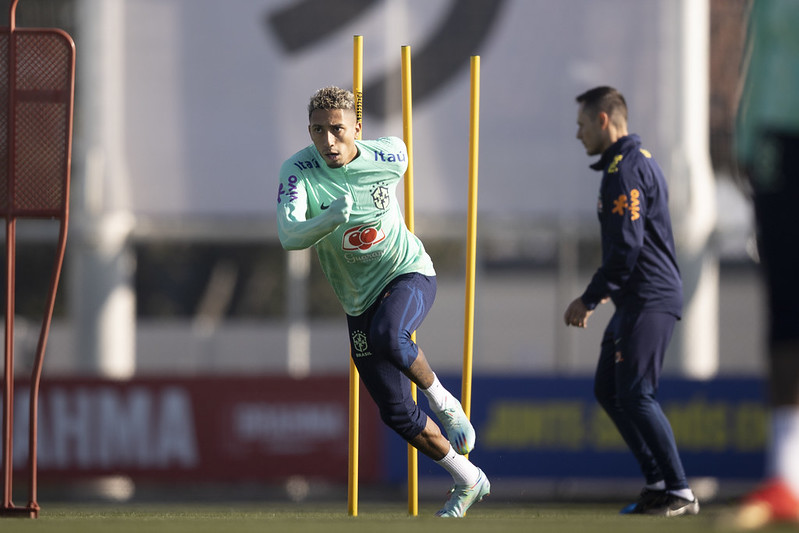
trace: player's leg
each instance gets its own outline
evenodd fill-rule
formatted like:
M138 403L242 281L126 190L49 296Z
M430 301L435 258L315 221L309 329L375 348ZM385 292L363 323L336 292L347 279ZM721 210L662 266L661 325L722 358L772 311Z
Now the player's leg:
M419 388L425 395L431 408L446 432L448 438L456 452L462 455L468 454L474 447L476 436L474 428L464 411L460 402L447 390L442 385L428 363L423 351L419 348L417 357L413 364L404 372Z
M369 333L374 314L375 306L362 315L355 317L347 316L350 336L351 355L363 383L378 408L382 421L404 439L409 442L423 432L427 426L428 417L412 399L410 383L398 368L377 350ZM433 459L440 459L445 452L436 452L432 446L422 451ZM430 437L435 441L435 435Z
M390 361L415 383L427 398L431 408L442 425L453 448L459 453L465 455L473 449L475 440L474 428L466 416L459 401L443 387L430 366L423 352L413 340L412 335L421 325L434 301L436 288L436 278L415 274L408 274L397 278L389 284L378 302L370 332L376 350L387 355Z
M645 485L640 494L638 500L626 506L621 510L621 514L642 514L651 504L665 493L665 481L654 457L636 427L623 411L619 405L616 393L615 373L616 357L616 329L621 315L617 312L612 318L605 330L594 380L594 396L611 419L631 452L632 452L638 463L645 480Z
M763 153L775 154L774 161L761 160L755 185L755 209L759 231L758 235L761 260L766 275L769 313L769 387L772 410L772 443L769 452L769 473L774 477L781 477L799 497L799 414L799 312L796 302L799 297L799 250L795 243L799 242L799 223L795 212L799 201L799 136L775 132L765 137L762 148Z
M771 416L770 439L766 453L766 478L763 484L745 499L736 517L736 525L740 528L758 528L770 522L788 521L799 522L799 437L799 309L795 304L799 296L799 248L790 243L799 242L799 225L796 207L799 203L799 135L774 132L764 136L758 149L759 153L770 154L775 157L760 157L751 171L760 258L767 285L767 301L769 310L768 351L769 384Z
M699 505L688 485L671 426L656 397L660 372L665 352L671 338L676 318L669 313L653 312L623 313L619 329L619 362L616 366L616 387L619 404L627 416L635 425L658 465L665 481L666 493L662 499L651 506L645 513L672 516L698 513Z
M786 485L794 496L794 500L799 501L799 427L799 339L777 338L770 343L769 358L769 381L771 410L771 428L766 470L769 478L778 479ZM795 509L795 518L799 521L799 504ZM799 260L795 260L793 265L799 270ZM793 252L799 255L799 250Z
M453 477L453 485L450 495L443 508L436 513L439 517L463 517L471 505L480 501L490 493L490 482L483 472L465 457L455 452L451 445L443 436L439 428L429 417L425 428L419 435L409 440L410 444L433 459Z
M385 332L392 329L381 323L391 317L407 315L406 310L416 307L400 297L406 292L400 283L389 286L380 301L364 314L358 317L348 316L348 320L353 358L365 387L377 405L382 419L386 424L421 452L434 460L452 475L454 486L449 499L438 515L448 517L462 517L469 507L483 498L490 490L490 484L482 471L461 455L457 454L434 422L420 409L411 396L411 383L396 361L398 349L385 347L396 345L384 339ZM419 324L426 314L426 310L411 313L418 316ZM395 306L403 312L392 310Z

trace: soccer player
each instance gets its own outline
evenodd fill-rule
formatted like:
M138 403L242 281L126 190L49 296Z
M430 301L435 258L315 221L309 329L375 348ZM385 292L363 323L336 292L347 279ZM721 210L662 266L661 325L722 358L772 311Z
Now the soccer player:
M589 156L601 156L590 168L602 172L598 206L602 248L602 262L583 294L569 304L564 314L566 326L586 327L588 318L599 304L611 298L616 310L605 330L595 376L594 390L597 400L613 421L640 466L646 483L637 502L622 509L622 513L673 516L699 513L699 504L688 485L671 427L656 398L664 354L682 309L682 285L677 263L668 206L667 184L659 166L642 144L638 135L627 133L627 104L621 93L610 87L597 87L578 96L578 137Z
M768 334L768 379L771 414L771 437L767 451L766 480L746 497L738 513L736 525L743 528L755 528L774 522L784 521L799 525L799 306L799 217L799 69L799 2L792 0L754 1L749 11L745 77L736 130L736 152L743 171L748 175L753 190L759 253L768 288L769 327Z
M436 513L439 517L463 517L470 506L490 493L490 484L484 472L464 457L474 447L475 433L458 400L441 385L422 351L412 340L412 333L418 329L433 303L437 285L433 265L420 240L406 228L395 191L407 168L408 158L404 141L394 136L365 141L356 140L362 126L356 119L354 94L336 87L324 87L311 96L308 110L311 144L290 157L281 167L277 214L279 238L287 251L315 247L323 270L346 313L352 357L363 382L378 407L383 422L452 475L454 487L443 508ZM449 439L443 436L438 425L415 404L410 393L413 381L425 395Z

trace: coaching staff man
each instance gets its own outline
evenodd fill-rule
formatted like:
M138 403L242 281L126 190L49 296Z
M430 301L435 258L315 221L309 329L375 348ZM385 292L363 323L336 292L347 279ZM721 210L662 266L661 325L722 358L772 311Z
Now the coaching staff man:
M616 309L604 333L595 378L595 396L614 423L639 464L646 482L638 501L622 509L622 513L673 516L698 513L699 505L688 485L671 427L656 398L663 357L682 309L682 288L669 214L667 185L660 167L641 143L639 136L627 132L627 107L623 95L612 87L597 87L578 96L578 137L590 156L599 155L600 159L590 167L602 173L598 205L602 247L602 262L583 294L568 305L563 318L567 326L586 327L587 320L598 304L611 299Z

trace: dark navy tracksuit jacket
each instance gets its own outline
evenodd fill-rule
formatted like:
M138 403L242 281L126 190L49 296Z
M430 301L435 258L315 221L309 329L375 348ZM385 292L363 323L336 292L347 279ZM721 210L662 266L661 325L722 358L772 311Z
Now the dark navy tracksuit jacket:
M662 171L649 152L642 148L639 135L631 134L620 139L605 151L600 160L590 167L603 172L598 205L598 216L601 228L602 248L602 264L581 297L588 309L594 309L601 299L610 296L617 308L633 312L646 311L666 312L680 318L682 310L682 286L676 256L668 205L668 189Z

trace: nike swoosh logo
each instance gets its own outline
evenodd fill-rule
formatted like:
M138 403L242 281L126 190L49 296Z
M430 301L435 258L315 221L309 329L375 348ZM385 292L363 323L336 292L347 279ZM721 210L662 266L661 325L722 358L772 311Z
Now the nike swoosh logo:
M329 205L325 205L323 202L320 206L320 209L325 210L329 208Z

